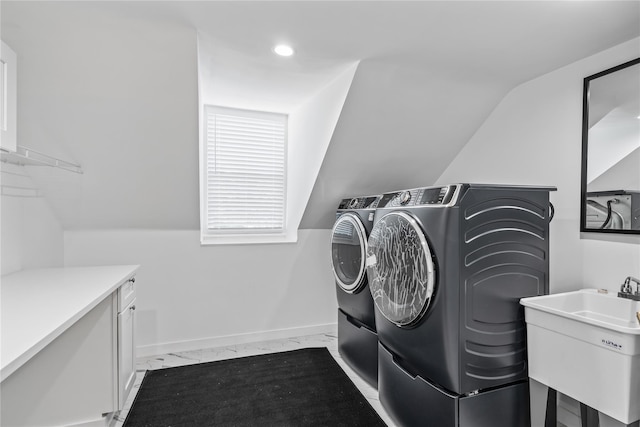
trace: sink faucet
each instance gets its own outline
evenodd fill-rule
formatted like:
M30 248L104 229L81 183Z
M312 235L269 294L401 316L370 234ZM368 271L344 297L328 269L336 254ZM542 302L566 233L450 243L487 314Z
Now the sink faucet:
M618 294L619 298L620 297L636 300L640 301L640 280L629 275L621 286L620 292ZM636 290L634 293L632 287L631 282L636 282Z

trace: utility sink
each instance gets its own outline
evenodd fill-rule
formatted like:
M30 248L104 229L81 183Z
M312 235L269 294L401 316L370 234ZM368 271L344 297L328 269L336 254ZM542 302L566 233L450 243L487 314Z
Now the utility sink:
M577 400L625 424L630 424L640 419L640 301L621 298L616 294L592 289L584 289L579 291L525 298L520 301L525 308L525 318L527 326L529 377Z

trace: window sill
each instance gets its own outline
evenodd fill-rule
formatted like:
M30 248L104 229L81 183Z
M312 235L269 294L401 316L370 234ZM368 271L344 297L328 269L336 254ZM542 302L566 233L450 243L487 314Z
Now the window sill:
M201 235L201 246L214 245L231 245L254 244L268 244L291 243L297 243L297 229L290 232L274 234L231 234L209 235Z

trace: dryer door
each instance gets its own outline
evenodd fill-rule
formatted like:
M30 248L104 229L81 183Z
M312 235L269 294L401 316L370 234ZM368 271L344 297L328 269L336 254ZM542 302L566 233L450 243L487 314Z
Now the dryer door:
M374 225L368 241L367 260L367 269L370 290L377 308L384 317L398 326L410 326L420 320L430 304L434 289L435 271L431 251L424 233L415 219L407 213L398 211L386 214Z
M354 293L360 291L365 283L366 272L365 265L365 259L367 243L367 238L365 229L360 219L355 215L351 213L346 213L339 217L336 221L332 230L331 241L332 265L335 278L339 286L345 291L349 293Z

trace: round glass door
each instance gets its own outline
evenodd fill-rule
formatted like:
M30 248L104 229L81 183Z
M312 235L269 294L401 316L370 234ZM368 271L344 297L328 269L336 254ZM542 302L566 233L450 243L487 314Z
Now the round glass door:
M391 212L382 217L374 226L369 237L367 253L367 270L371 294L378 309L384 317L398 326L409 326L419 321L428 308L434 290L435 272L430 248L423 232L416 220L405 212Z
M365 260L367 241L366 236L366 232L362 223L356 215L350 213L346 213L338 218L332 230L331 245L333 271L336 281L341 288L347 292L352 293L359 291L364 284L364 280L366 271L365 266Z

